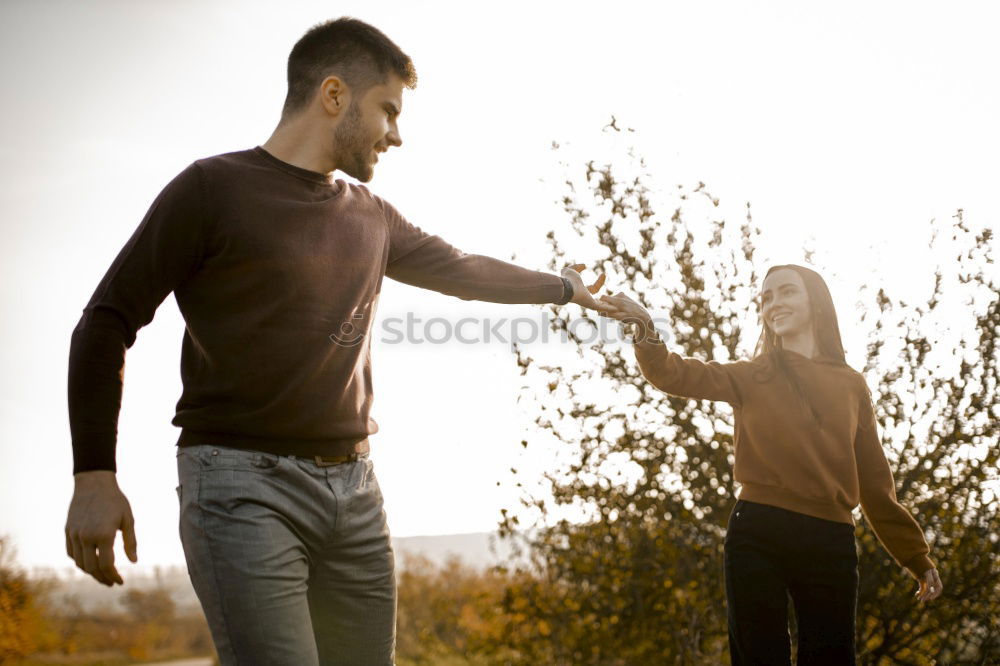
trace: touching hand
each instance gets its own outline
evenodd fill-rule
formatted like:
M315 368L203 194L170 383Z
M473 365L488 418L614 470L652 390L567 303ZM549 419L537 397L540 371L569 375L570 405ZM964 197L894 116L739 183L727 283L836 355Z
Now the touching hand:
M575 303L587 308L599 311L603 313L610 308L607 304L595 299L593 295L597 293L605 283L606 274L601 274L591 286L586 286L579 272L585 268L585 264L573 264L563 269L561 273L562 277L569 279L573 286L573 295L569 302Z
M601 295L601 301L611 309L601 313L621 322L633 342L659 342L659 337L649 312L639 303L627 296L622 291L613 296Z
M916 595L921 602L934 600L940 596L943 590L943 585L936 569L930 569L924 573L923 577L919 579L920 586Z
M137 547L134 529L134 520L128 500L118 487L114 471L96 470L76 473L74 493L70 504L65 531L67 555L74 560L77 566L103 584L110 586L124 582L115 567L113 549L116 532L121 529L126 554L132 562L137 562Z
M608 306L607 315L620 321L628 323L640 323L645 324L651 322L652 318L648 311L640 304L626 295L622 292L619 292L613 296L603 295L599 299Z

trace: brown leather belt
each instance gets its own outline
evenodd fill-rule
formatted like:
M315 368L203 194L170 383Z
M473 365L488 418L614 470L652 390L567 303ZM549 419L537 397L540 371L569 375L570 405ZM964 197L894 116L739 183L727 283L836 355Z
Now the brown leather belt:
M338 465L344 463L357 461L361 455L369 453L370 449L368 440L365 439L355 445L353 453L339 456L314 456L314 461L316 465L322 467Z

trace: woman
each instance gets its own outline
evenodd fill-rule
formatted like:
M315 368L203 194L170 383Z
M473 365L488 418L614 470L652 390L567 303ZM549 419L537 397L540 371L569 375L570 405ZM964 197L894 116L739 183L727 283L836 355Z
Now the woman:
M794 264L772 267L765 277L761 294L763 328L753 360L729 363L705 362L671 353L656 335L649 312L622 293L600 298L613 308L607 315L632 325L634 349L641 372L655 387L672 395L729 402L735 410L735 479L742 487L730 518L723 548L730 650L733 664L791 663L787 619L787 594L793 599L798 631L798 664L855 664L855 614L858 578L852 511L859 503L879 540L895 560L921 582L916 597L925 602L940 596L942 585L920 527L896 498L892 474L878 437L871 398L863 376L847 366L833 303L825 281L814 271Z

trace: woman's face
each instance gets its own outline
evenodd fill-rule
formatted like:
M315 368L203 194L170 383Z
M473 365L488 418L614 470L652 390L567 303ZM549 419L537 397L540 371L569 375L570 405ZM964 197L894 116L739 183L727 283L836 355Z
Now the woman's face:
M811 314L808 294L801 276L793 269L779 269L772 272L765 278L761 295L762 313L765 325L779 337L795 336L808 330L811 325Z

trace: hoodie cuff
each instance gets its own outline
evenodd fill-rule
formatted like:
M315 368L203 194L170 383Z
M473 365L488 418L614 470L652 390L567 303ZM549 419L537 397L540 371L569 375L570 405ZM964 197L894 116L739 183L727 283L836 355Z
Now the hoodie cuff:
M932 560L925 554L921 554L903 563L903 565L916 579L920 580L928 570L936 568Z
M634 347L643 349L664 348L665 344L659 333L652 322L642 322L644 323L634 322L629 323L632 343Z

